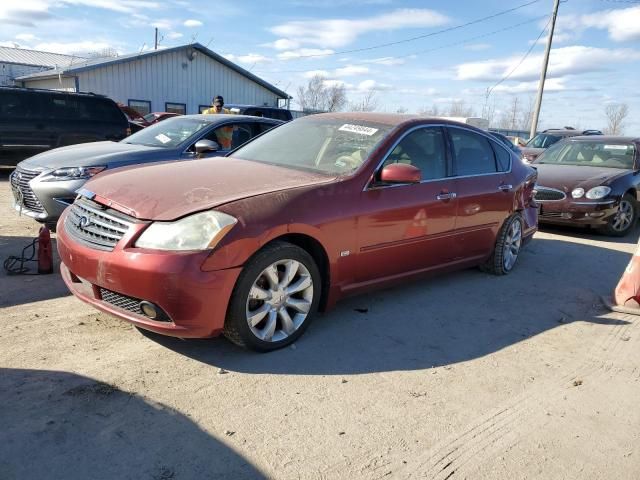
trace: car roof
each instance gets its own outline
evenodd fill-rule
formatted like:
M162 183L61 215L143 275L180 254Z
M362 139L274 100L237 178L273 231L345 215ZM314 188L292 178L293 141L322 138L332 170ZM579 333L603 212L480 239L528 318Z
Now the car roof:
M463 123L438 117L413 114L401 114L370 112L333 112L329 113L325 113L310 115L296 119L296 121L307 119L320 118L350 122L357 122L359 121L376 123L389 126L396 127L408 124L443 124L463 127L487 134L488 132L468 124Z
M183 118L203 119L203 118L213 123L218 123L224 121L232 120L259 121L265 121L271 123L281 123L282 121L275 119L264 117L258 117L249 115L229 114L192 114L188 115L181 115L172 118L178 118L185 119Z
M580 135L576 136L573 136L566 141L586 141L595 143L616 142L625 142L629 143L632 142L636 143L640 143L640 137L626 136L602 135Z

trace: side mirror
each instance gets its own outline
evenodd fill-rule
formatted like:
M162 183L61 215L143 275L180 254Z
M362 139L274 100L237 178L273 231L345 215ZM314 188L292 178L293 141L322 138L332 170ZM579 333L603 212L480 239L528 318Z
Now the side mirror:
M203 139L205 140L200 140L195 143L195 152L198 154L209 152L213 152L217 151L221 148L218 143L214 141Z
M385 183L395 184L418 183L421 181L421 170L412 165L401 163L395 163L385 166L380 174L380 180Z

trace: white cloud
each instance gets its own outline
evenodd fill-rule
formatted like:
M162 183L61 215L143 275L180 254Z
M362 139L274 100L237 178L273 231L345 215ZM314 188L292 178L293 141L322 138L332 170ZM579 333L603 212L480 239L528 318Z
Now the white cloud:
M0 25L17 25L27 27L35 27L38 22L53 18L53 15L49 12L50 6L48 2L41 0L22 0L19 2L7 2L6 0L0 3Z
M262 44L261 46L273 48L277 50L294 50L300 47L300 43L296 41L285 38L281 38L271 43Z
M402 58L388 57L381 57L383 58L378 58L366 61L366 63L376 64L388 66L392 66L405 64L406 60Z
M304 57L321 58L324 56L334 53L334 50L326 49L310 49L305 48L297 50L291 51L286 51L278 54L277 57L282 60L289 60Z
M157 28L161 30L168 30L172 28L173 21L166 19L160 19L151 23L151 26Z
M259 54L251 53L245 55L237 56L236 58L238 62L246 64L253 64L268 63L272 61L272 59Z
M183 34L179 32L168 32L168 33L164 35L169 39L177 39L183 37Z
M35 35L26 33L22 33L24 34L19 34L15 36L16 39L21 41L28 42L34 41L38 39Z
M551 50L548 72L548 78L557 78L568 75L606 70L608 66L640 59L640 52L628 49L610 49L582 46L571 46ZM511 72L521 59L521 55L500 59L494 59L477 62L464 63L456 67L456 79L462 80L497 81ZM532 81L538 78L540 74L540 68L543 56L539 54L526 59L511 76L511 80Z
M64 54L74 54L81 55L94 52L98 52L108 50L113 48L112 44L102 41L82 41L78 42L70 42L66 43L56 42L45 42L35 45L34 49L42 51L59 53Z
M528 93L536 93L538 89L538 81L532 81L530 82L520 82L514 85L507 85L501 84L494 88L493 93L523 94ZM567 90L563 79L557 78L550 78L545 81L544 91L547 93ZM481 92L485 93L486 91Z
M582 16L580 21L584 26L607 30L611 39L618 42L640 40L640 6L606 11Z
M303 75L304 78L308 78L309 79L314 77L317 75L319 75L323 77L327 77L330 75L328 71L324 70L314 70L306 72Z
M82 6L109 10L124 13L135 13L143 9L160 9L160 2L141 0L58 0L58 3L77 6Z
M367 80L363 81L358 84L356 89L359 91L368 91L372 90L377 91L388 91L394 88L393 86L386 84L378 82L372 79Z
M322 47L336 48L350 44L360 35L372 32L387 31L412 28L425 28L437 26L447 23L449 18L433 10L425 9L399 9L394 11L376 16L363 18L358 20L338 19L295 21L285 23L272 28L270 32L287 39L293 39L302 44L310 44Z
M406 88L398 89L396 93L414 96L432 96L437 94L438 90L432 87L428 87L424 88Z
M342 77L363 75L369 73L369 68L364 66L348 65L348 66L341 68L336 69L335 74L336 77Z
M203 26L203 22L193 19L189 19L185 21L184 22L183 24L185 27L194 28Z

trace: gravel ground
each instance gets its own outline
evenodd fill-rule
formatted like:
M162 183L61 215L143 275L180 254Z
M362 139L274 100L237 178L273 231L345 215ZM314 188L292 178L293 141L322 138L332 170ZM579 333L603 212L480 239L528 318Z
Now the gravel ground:
M98 312L69 295L58 274L32 277L0 275L0 479L192 479L215 478L340 479L415 478L450 479L640 479L640 318L605 311L599 297L611 292L635 249L638 231L621 242L575 230L548 230L539 233L521 256L516 270L508 277L493 277L476 270L463 271L345 300L334 311L319 317L294 347L265 355L240 350L223 339L185 341L143 333L125 323ZM37 224L11 211L7 171L0 173L0 257L16 254L37 234Z

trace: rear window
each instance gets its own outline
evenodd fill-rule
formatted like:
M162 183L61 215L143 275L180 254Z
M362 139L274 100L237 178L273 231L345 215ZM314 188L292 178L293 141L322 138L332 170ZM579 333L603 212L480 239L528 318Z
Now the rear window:
M123 122L123 115L114 103L104 98L66 95L42 95L42 99L44 104L44 118L102 122Z

